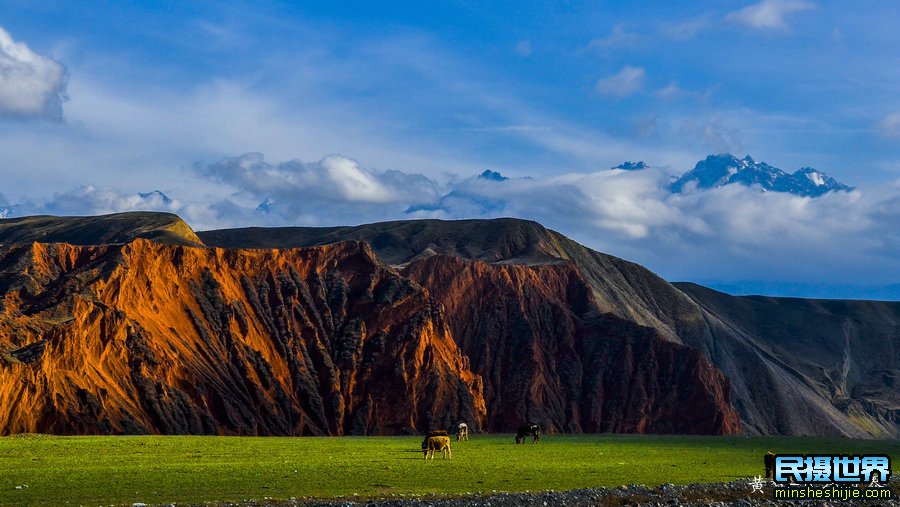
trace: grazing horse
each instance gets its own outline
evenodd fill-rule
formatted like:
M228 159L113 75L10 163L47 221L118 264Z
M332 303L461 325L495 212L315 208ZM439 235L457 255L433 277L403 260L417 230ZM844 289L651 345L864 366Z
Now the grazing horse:
M423 441L423 447L424 459L429 459L429 455L433 461L435 451L441 451L444 459L452 459L452 452L450 446L450 437L445 435L443 436L436 436L426 437L425 441Z
M468 427L466 423L462 422L458 424L457 433L457 440L458 442L463 440L468 441Z
M770 476L773 481L775 478L775 460L776 456L772 451L767 451L764 457L764 462L766 475L764 476L768 479Z
M541 426L536 424L528 424L520 427L517 432L516 437L516 444L524 443L525 439L530 435L533 439L533 443L537 443L540 442L541 436Z

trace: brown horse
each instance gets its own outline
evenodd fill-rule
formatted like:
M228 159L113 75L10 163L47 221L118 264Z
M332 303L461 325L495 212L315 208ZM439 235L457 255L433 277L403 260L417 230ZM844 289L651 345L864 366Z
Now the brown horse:
M426 439L423 443L423 447L424 459L428 459L430 456L433 461L435 451L441 451L443 454L443 458L448 459L452 459L452 452L450 446L450 440L449 436L433 436L431 437L426 437Z

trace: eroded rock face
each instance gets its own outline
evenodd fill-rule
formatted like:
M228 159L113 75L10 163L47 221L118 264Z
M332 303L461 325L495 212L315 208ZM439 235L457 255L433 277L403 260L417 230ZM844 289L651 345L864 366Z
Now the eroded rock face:
M470 358L470 368L484 378L484 396L487 407L486 428L492 431L513 431L524 421L541 422L547 429L568 432L601 432L715 434L740 433L741 421L731 404L729 381L700 352L665 339L659 332L613 315L600 313L588 282L573 263L563 262L537 266L492 264L439 255L412 262L402 273L428 289L432 297L443 303L448 324L460 348Z
M400 434L467 420L478 428L486 417L480 378L466 367L466 360L455 343L440 309L420 286L380 265L366 243L347 242L325 247L284 250L223 250L159 244L141 239L121 246L79 246L35 243L0 247L0 433L41 432L64 434L123 433L289 435Z
M698 351L729 379L732 403L740 415L744 432L755 434L896 438L900 433L900 397L897 387L900 377L900 303L869 301L828 301L792 298L734 297L690 283L670 284L642 266L588 248L535 222L508 218L484 220L418 220L386 222L349 227L252 228L201 232L197 235L209 246L260 248L321 245L348 239L367 240L382 261L401 267L439 254L494 264L538 266L572 263L590 286L593 302L598 310L640 326L651 327L669 341ZM453 324L454 334L468 354L480 354L467 346L457 324ZM478 293L488 308L492 301L489 293ZM432 291L449 308L452 302ZM576 299L571 301L578 309L585 301ZM486 379L494 374L484 369Z
M355 228L240 230L195 234L176 217L149 213L93 218L35 217L7 225L4 238L21 244L0 246L0 432L300 435L397 434L454 426L464 420L475 430L512 431L526 421L542 423L548 431L719 434L741 432L741 422L731 403L731 386L703 346L683 342L694 330L668 315L693 309L690 299L636 265L590 251L534 223L515 220L387 223ZM84 246L34 242L70 239ZM203 248L200 240L233 248Z
M537 266L492 264L439 255L415 261L400 274L380 264L366 243L351 241L323 247L276 250L224 250L159 244L140 239L126 245L86 246L35 244L0 247L0 376L0 432L297 435L399 434L452 425L461 420L486 431L512 431L524 421L539 421L551 432L736 433L741 424L730 403L728 380L698 352L663 338L657 331L599 311L589 285L575 264L563 262Z

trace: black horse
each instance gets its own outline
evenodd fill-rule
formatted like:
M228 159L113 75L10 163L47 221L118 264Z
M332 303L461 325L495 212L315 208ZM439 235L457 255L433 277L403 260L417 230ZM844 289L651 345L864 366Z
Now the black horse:
M541 436L541 426L537 424L527 424L529 425L524 425L519 428L516 435L516 444L524 443L525 439L530 435L533 439L532 443L536 443L540 442Z

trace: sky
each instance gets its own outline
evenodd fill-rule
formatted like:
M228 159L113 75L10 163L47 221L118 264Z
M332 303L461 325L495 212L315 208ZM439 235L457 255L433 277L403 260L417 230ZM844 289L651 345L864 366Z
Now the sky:
M750 282L770 293L806 287L882 286L900 282L900 36L900 4L892 1L849 2L804 0L662 2L496 1L393 2L389 7L372 2L68 2L3 0L0 10L0 213L85 215L144 209L177 212L197 230L248 225L332 225L414 218L466 218L512 216L537 220L595 249L639 262L670 280L688 280L733 288ZM709 154L749 155L790 172L809 165L856 189L809 198L737 186L679 194L668 192L666 184ZM643 160L652 168L642 171L609 170L621 162ZM484 169L502 173L508 180L476 178Z

